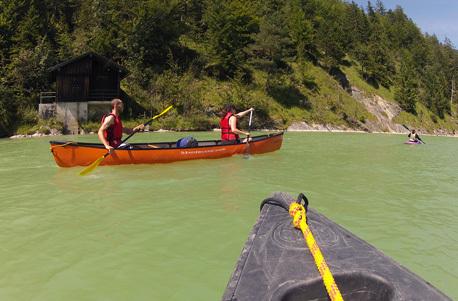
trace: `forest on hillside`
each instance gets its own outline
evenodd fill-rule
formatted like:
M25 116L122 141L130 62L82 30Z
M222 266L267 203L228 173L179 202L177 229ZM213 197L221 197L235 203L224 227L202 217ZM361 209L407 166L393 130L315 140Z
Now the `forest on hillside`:
M222 84L229 82L240 88L241 93L229 92L221 97L240 106L256 105L260 116L269 121L268 102L277 95L294 98L298 86L316 92L316 82L307 70L310 64L338 77L345 65L353 64L364 81L376 88L383 87L392 91L395 99L405 111L414 115L419 102L440 119L451 114L452 84L458 77L458 52L449 40L439 41L436 36L424 34L404 12L402 8L386 9L381 1L371 2L364 9L353 2L336 0L51 0L0 0L0 136L10 134L22 124L37 123L37 109L40 91L55 91L47 71L51 66L78 55L91 51L107 57L129 70L129 76L122 82L122 88L149 112L156 113L172 99L180 117L199 123L214 120L224 101L209 103L209 93L198 81L206 78L206 83L213 83L220 93ZM273 98L263 100L248 98L244 92L246 88L263 90ZM314 110L306 103L298 103L299 110ZM259 71L266 75L261 87L257 78ZM280 107L292 104L279 102Z

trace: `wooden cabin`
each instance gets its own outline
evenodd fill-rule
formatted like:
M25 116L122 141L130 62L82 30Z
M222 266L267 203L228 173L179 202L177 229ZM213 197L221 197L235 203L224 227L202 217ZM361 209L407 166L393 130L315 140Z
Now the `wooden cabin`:
M56 97L56 102L71 102L94 101L99 101L110 100L114 98L120 97L120 82L128 73L126 69L104 57L93 53L87 53L56 65L49 69L51 75L56 81L57 92Z
M110 111L110 101L114 98L119 98L126 100L127 96L120 88L120 81L129 74L126 69L107 58L91 52L66 61L54 66L49 69L52 79L56 81L56 92L43 92L40 98L39 112L41 116L50 115L54 116L64 123L65 132L76 134L81 132L81 124L89 120L96 121L105 113ZM49 99L51 98L55 101L51 103L43 103L42 99ZM51 93L53 96L45 96Z

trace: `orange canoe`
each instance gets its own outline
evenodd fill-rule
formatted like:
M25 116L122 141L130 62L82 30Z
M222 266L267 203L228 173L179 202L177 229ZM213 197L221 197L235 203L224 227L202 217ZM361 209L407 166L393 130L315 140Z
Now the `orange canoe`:
M283 139L283 132L272 134L252 137L252 141L248 144L244 143L230 144L223 144L221 140L199 141L197 147L187 148L176 148L176 142L142 143L136 143L128 144L126 148L119 148L111 155L104 160L100 165L139 164L168 163L176 161L202 159L214 159L228 157L237 154L259 154L276 151L281 147ZM71 142L67 142L51 141L51 151L57 164L61 167L88 166L107 152L102 144Z

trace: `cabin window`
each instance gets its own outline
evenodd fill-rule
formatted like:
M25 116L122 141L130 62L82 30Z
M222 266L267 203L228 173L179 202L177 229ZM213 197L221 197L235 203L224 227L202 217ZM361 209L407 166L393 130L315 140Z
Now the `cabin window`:
M72 85L71 83L72 88L81 88L81 81L78 79L72 79Z

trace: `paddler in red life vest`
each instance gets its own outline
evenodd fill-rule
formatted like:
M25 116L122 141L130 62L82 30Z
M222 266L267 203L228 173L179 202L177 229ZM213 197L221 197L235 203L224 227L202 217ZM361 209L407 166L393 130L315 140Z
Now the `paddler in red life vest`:
M136 132L144 129L144 125L141 124L131 130L129 129L123 128L121 119L120 115L123 111L123 104L122 100L118 99L113 99L111 102L111 107L112 109L110 114L106 115L102 118L102 124L98 131L98 137L105 147L110 153L117 147L121 144L123 132L128 133Z
M250 133L242 131L237 128L237 122L238 118L242 117L254 110L253 107L247 110L242 112L236 113L234 107L231 105L227 105L223 112L223 117L220 122L221 134L221 140L224 142L236 143L240 142L239 134L245 135L248 137L242 142L246 142L248 138L249 140Z

